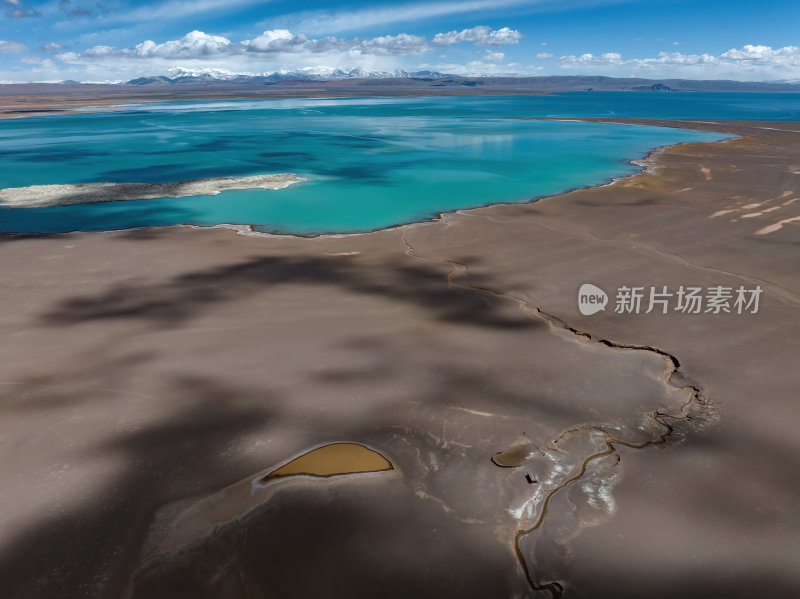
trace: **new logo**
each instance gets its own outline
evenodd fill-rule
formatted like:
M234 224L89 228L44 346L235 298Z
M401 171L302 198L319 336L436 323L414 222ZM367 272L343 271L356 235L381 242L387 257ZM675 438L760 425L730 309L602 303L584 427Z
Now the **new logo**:
M588 316L604 310L608 302L608 296L601 288L589 283L584 283L580 288L578 294L578 307L581 314Z

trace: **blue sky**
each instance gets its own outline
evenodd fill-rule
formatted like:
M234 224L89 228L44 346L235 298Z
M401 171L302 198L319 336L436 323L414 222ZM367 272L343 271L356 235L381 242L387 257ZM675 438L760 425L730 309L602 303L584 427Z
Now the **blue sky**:
M361 68L384 71L428 69L457 74L592 75L757 80L800 79L800 5L799 1L601 0L441 0L388 2L259 0L153 0L133 3L122 0L0 0L0 81L50 81L68 79L87 81L125 80L142 75L162 74L175 67L257 73L304 68Z

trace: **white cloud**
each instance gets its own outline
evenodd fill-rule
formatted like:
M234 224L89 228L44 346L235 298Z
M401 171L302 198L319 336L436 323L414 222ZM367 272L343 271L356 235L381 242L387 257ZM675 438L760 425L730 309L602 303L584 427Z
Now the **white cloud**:
M605 74L632 73L645 77L694 78L713 79L726 78L759 81L800 77L800 48L792 46L774 49L769 46L759 45L746 45L738 49L731 49L718 55L708 54L683 54L679 52L661 52L656 57L624 59L619 53L611 52L599 55L585 54L578 56L563 56L558 59L559 66L569 69L579 69L584 72L601 72Z
M72 51L56 52L53 58L60 62L50 70L39 69L35 79L119 80L163 73L177 65L193 69L225 69L238 73L257 73L308 69L349 70L355 68L387 72L409 67L403 61L406 56L423 53L429 49L427 40L423 37L406 34L390 35L367 39L328 37L314 40L307 35L281 29L266 31L252 39L240 41L199 31L193 31L179 39L158 43L148 40L128 48L117 48L107 45L97 45L80 52ZM28 69L29 77L34 77L35 69Z
M545 53L547 52L543 53L537 53L536 56L537 59L547 59L552 58L555 56L551 53Z
M0 54L15 54L22 53L27 51L27 46L19 42L13 41L8 41L0 40Z
M381 36L370 39L353 38L349 39L330 37L319 39L311 39L305 34L292 34L289 30L279 29L265 32L256 38L242 42L247 51L266 54L271 53L324 53L342 51L353 53L383 55L406 55L419 54L428 50L427 41L422 37L403 33L396 35Z
M65 46L59 43L55 42L51 42L42 46L42 50L48 52L52 52L65 49Z
M82 53L84 57L91 58L103 58L112 56L114 53L114 48L109 46L96 46ZM58 58L58 55L55 57Z
M425 38L418 36L403 33L394 36L388 35L362 41L357 48L360 52L379 54L406 55L419 54L429 49Z
M512 44L516 44L523 36L519 31L513 30L507 27L497 30L493 30L487 26L477 26L470 29L465 29L459 32L455 31L444 33L439 33L434 36L433 43L440 45L451 45L466 42L471 42L476 45L481 46Z
M578 56L562 56L559 60L560 66L568 68L591 66L605 66L622 64L622 58L620 53L609 52L601 55L595 55L588 53Z
M196 30L187 34L179 40L173 40L158 44L150 40L146 40L131 49L117 50L110 49L106 46L100 46L84 51L80 56L91 58L102 57L112 54L123 57L138 58L156 57L169 58L199 58L227 53L231 46L231 41L224 37L211 35ZM100 53L95 52L99 49Z
M506 55L502 52L486 49L486 54L481 57L481 61L485 63L494 63L494 64L502 62Z
M769 65L777 63L786 64L790 64L794 66L800 66L800 48L793 46L789 46L773 50L771 47L762 45L746 45L739 49L731 49L719 56L720 60L739 61Z
M247 51L268 53L269 52L293 52L302 50L302 47L309 41L307 36L303 33L296 35L285 29L277 29L262 32L262 34L251 40L247 40L243 42Z
M425 38L404 33L367 39L356 38L350 39L331 37L311 40L306 34L295 34L288 30L280 29L264 32L255 38L234 43L227 38L194 30L180 39L159 43L149 40L142 42L131 48L118 49L105 45L95 46L79 53L71 52L57 54L55 58L70 63L91 62L108 58L136 60L157 58L163 59L200 60L226 57L245 56L255 59L260 56L324 54L344 52L354 55L401 56L424 53L428 48Z

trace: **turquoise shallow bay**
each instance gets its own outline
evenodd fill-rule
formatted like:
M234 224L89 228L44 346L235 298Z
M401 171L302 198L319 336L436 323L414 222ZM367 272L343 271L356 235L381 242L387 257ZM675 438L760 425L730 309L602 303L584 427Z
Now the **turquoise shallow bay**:
M211 177L293 172L309 180L282 190L229 191L216 195L29 209L0 209L0 232L55 232L189 224L250 224L263 231L302 234L359 232L428 219L440 213L499 202L523 202L578 187L596 185L638 170L630 161L642 157L655 147L683 142L725 139L725 135L652 127L587 123L476 118L487 116L608 116L644 116L621 104L637 94L617 94L601 103L582 106L561 96L232 101L213 103L165 103L121 111L7 120L0 123L0 188L45 184L108 182L167 182ZM663 105L650 110L663 113Z

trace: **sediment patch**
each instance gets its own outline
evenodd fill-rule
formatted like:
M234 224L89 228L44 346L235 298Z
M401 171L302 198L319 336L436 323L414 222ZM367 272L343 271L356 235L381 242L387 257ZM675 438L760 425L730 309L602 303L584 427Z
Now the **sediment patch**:
M260 189L277 190L304 180L293 173L248 176L244 177L219 177L175 182L157 183L97 183L58 185L36 185L25 187L0 189L0 206L15 208L27 208L61 206L89 203L151 199L170 197L187 197L201 195L214 195L227 190Z

